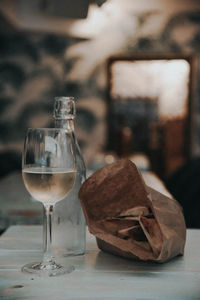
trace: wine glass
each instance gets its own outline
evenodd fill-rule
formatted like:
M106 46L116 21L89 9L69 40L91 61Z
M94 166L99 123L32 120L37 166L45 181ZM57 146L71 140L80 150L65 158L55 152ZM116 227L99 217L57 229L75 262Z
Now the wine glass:
M43 262L38 262L30 263L22 267L22 271L43 276L54 276L60 274L69 273L74 270L74 267L70 265L64 267L56 263L52 253L52 229L53 211L55 204L65 198L66 196L72 188L75 181L76 173L76 164L73 144L72 133L65 129L55 128L29 128L26 134L22 159L22 176L26 188L33 198L43 203L45 210L45 214L46 218L44 224L46 227L44 231L46 236L44 241L45 247Z

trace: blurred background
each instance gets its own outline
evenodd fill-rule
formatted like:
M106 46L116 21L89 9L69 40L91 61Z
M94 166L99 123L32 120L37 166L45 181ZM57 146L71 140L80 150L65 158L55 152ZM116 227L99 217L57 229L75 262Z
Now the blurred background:
M0 0L0 7L0 171L0 215L2 231L10 223L41 223L40 204L25 200L28 196L21 181L20 169L24 135L27 127L53 127L52 115L55 96L75 96L77 113L76 122L76 133L88 170L92 172L104 165L121 157L128 157L137 164L142 172L153 172L183 207L188 227L200 227L199 181L200 177L200 91L199 87L200 75L200 2L196 0L66 0Z

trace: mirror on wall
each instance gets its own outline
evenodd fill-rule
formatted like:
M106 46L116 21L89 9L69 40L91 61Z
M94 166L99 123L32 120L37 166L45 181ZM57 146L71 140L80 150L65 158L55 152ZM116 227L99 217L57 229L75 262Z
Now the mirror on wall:
M151 170L155 171L160 177L164 179L170 176L174 171L185 163L189 159L191 146L190 135L191 113L192 57L172 55L155 56L119 57L111 57L108 62L108 149L114 151L121 157L129 157L135 155L139 155L149 160Z

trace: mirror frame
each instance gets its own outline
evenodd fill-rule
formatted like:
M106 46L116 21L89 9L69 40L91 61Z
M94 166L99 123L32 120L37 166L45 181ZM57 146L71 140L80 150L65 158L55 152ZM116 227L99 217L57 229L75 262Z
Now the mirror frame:
M138 61L161 60L179 60L177 59L185 60L189 63L190 67L189 76L188 93L187 102L187 108L188 106L187 112L185 130L185 147L184 151L185 155L185 161L187 161L191 158L193 150L193 138L194 126L193 122L194 104L194 99L196 86L197 72L197 59L192 55L182 54L176 53L158 54L155 53L151 54L147 54L137 55L139 54L120 56L111 56L107 61L107 147L106 147L108 151L116 151L113 146L114 141L115 139L113 127L113 123L112 121L114 116L113 107L113 100L111 95L112 81L112 65L117 62L131 62ZM164 174L163 178L167 177Z

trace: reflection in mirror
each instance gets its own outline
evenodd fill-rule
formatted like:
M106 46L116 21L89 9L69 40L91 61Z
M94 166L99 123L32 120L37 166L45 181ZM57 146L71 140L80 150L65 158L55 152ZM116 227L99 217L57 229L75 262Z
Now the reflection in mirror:
M115 151L121 157L129 157L135 155L142 157L149 161L152 170L156 172L160 177L164 179L168 177L178 168L185 163L189 156L190 150L189 121L190 123L190 102L191 70L191 58L165 58L110 58L108 65L108 83L109 115L108 122L109 128L108 139L109 141L108 148Z

